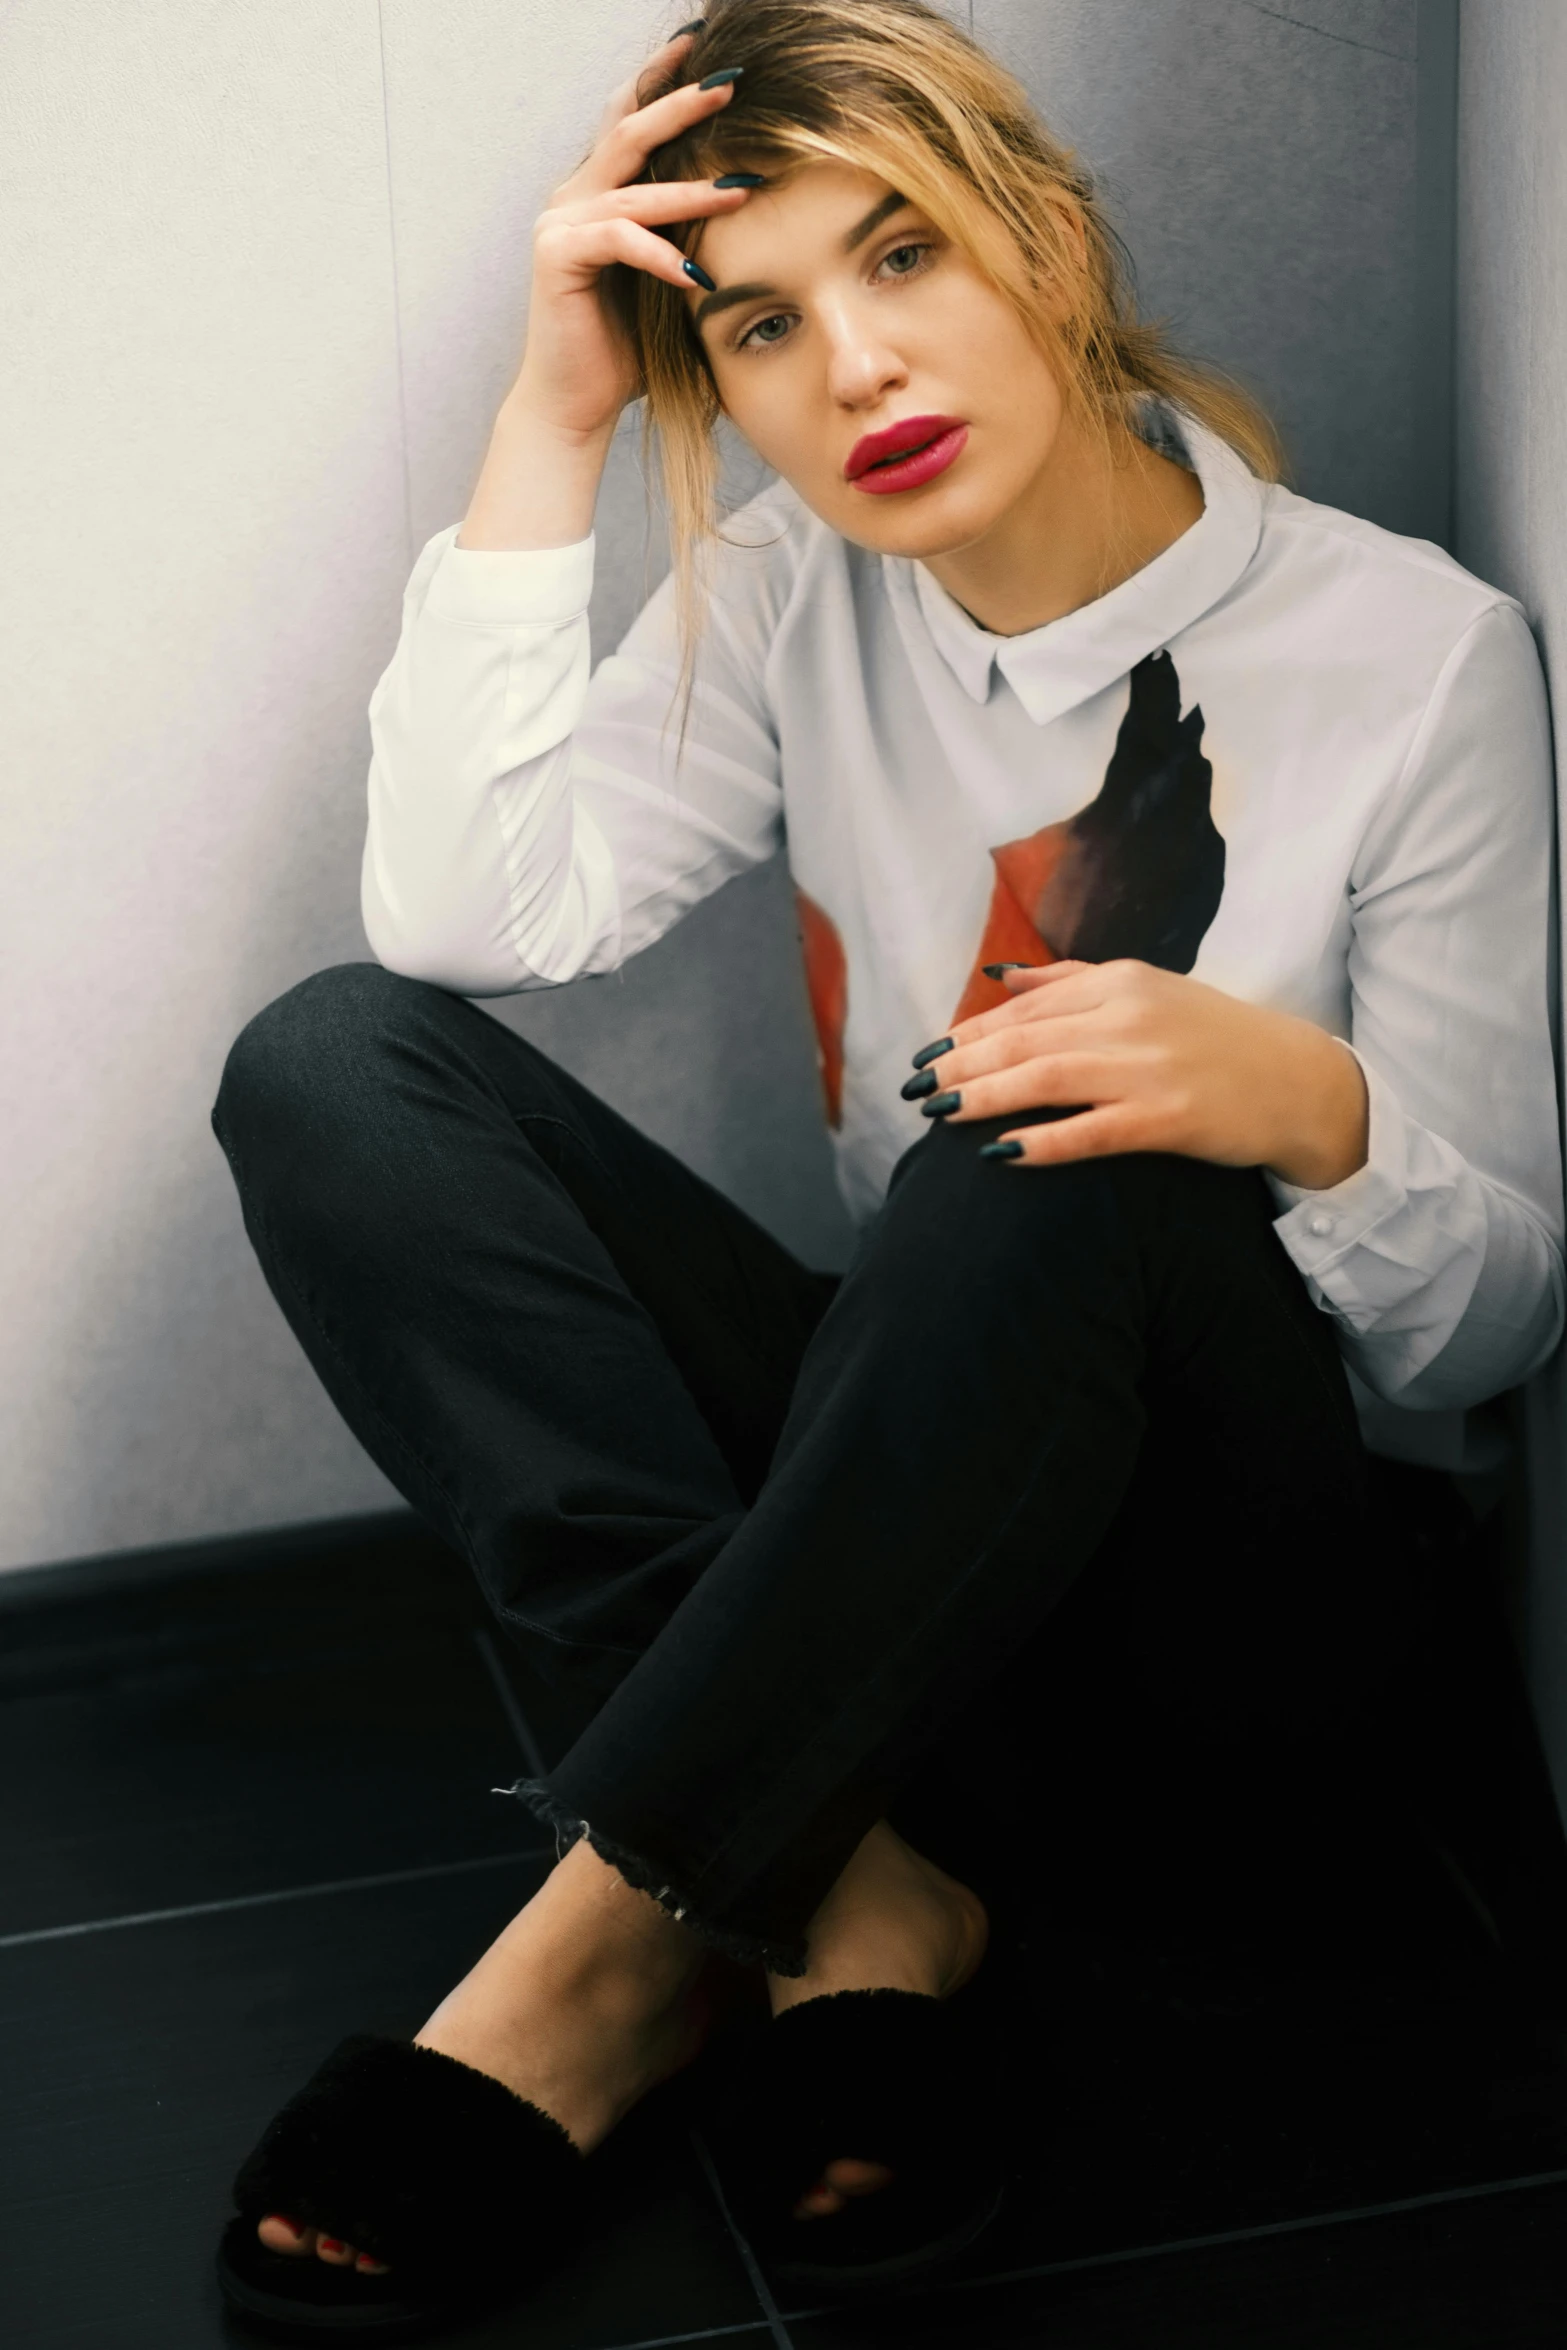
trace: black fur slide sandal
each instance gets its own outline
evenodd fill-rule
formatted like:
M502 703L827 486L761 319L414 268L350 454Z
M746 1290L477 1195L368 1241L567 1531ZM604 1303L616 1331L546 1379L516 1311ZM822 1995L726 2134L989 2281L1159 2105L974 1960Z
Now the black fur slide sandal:
M222 2295L231 2313L274 2338L308 2342L332 2338L366 2345L402 2341L493 2306L528 2284L557 2253L583 2195L584 2158L558 2123L487 2074L412 2042L358 2034L343 2041L268 2126L234 2181L238 2216L222 2236L217 2265ZM312 2225L389 2264L385 2275L269 2251L255 2235L258 2219L275 2212Z
M978 2061L956 2004L894 1989L825 1994L788 2009L762 2031L721 2092L714 2124L714 2151L730 2212L775 2281L833 2295L895 2289L932 2281L971 2246L996 2216L1003 2200L1003 2173L987 2066ZM890 2185L851 2201L837 2214L796 2220L793 2207L833 2160L879 2162L894 2174Z

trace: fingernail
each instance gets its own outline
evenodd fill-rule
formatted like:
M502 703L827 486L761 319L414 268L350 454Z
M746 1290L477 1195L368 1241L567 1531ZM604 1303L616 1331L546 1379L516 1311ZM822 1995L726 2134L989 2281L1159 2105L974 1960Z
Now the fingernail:
M319 2240L320 2248L332 2252L339 2252L345 2249L344 2241L326 2236L321 2236Z
M765 175L747 172L732 172L715 179L713 184L716 189L723 190L742 188L756 188L766 184Z
M705 18L699 18L682 25L669 38L673 39L697 33L704 29L705 23Z
M1024 1155L1024 1145L1016 1139L1005 1139L984 1144L980 1148L978 1154L981 1158L1004 1160L1020 1158Z
M682 263L683 270L704 292L716 291L716 283L700 264L687 257Z
M907 1080L900 1089L902 1098L908 1102L934 1094L939 1081L937 1074L933 1069L926 1069Z
M923 1047L911 1057L915 1069L922 1069L926 1064L954 1048L954 1040L949 1036Z
M961 1106L961 1093L957 1091L945 1092L922 1104L922 1115L930 1118L946 1116Z
M744 69L734 68L715 71L702 79L698 85L699 90L704 91L735 83L742 76Z
M1034 966L1022 962L1012 961L988 964L982 967L983 975L998 982L1007 972L1034 968Z

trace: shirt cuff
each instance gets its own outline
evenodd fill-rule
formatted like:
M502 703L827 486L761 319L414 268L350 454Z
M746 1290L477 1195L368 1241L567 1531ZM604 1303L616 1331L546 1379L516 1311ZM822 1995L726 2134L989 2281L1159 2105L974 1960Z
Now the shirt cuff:
M470 625L563 626L586 614L594 577L594 535L561 549L498 551L458 548L455 528L433 572L425 608L441 618Z
M1407 1203L1406 1121L1401 1106L1377 1073L1356 1053L1367 1084L1369 1110L1367 1163L1335 1186L1310 1191L1265 1171L1268 1187L1281 1213L1275 1221L1276 1233L1301 1271L1319 1282L1381 1223Z

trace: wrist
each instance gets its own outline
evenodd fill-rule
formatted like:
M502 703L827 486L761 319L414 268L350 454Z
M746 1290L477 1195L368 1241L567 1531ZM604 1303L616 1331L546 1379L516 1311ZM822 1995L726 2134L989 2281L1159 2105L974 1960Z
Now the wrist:
M1362 1067L1344 1042L1307 1021L1292 1019L1294 1051L1284 1059L1286 1107L1278 1140L1266 1163L1270 1173L1303 1190L1328 1190L1366 1166L1369 1149L1369 1096Z
M497 416L485 462L456 542L463 549L483 551L542 551L579 543L592 532L598 490L614 429L614 422L591 432L574 432L542 417L528 407L519 385L506 397Z
M537 399L525 371L516 379L500 405L495 430L517 439L535 440L556 452L563 461L603 465L623 411L619 409L593 424L572 424L551 413L548 402Z

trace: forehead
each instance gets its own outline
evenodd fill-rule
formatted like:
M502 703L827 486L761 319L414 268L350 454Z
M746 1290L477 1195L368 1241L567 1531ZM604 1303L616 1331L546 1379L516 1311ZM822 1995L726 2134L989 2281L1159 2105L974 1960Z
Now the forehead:
M697 248L704 266L723 284L753 279L775 282L827 261L844 262L844 237L892 193L889 182L872 174L831 160L799 166L779 184L756 191L736 213L707 222Z

